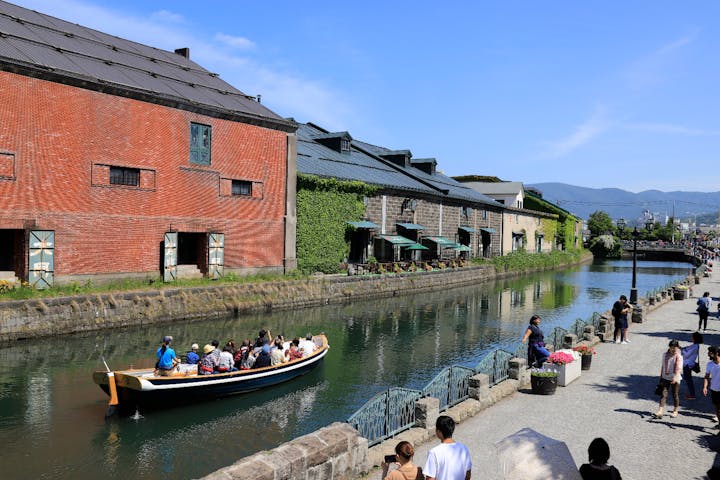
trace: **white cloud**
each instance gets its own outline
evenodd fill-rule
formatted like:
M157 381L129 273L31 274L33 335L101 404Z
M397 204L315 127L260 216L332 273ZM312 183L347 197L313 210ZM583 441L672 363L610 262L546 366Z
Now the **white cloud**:
M667 73L676 54L684 48L694 43L698 39L699 32L694 32L666 44L653 51L630 66L626 74L632 85L637 88L642 88L652 85L661 83L665 81Z
M180 14L176 13L166 10L161 10L151 14L150 18L159 21L169 23L185 23L185 18Z
M598 107L590 117L574 128L572 133L559 140L547 143L547 150L543 156L547 158L556 158L564 156L587 144L606 131L611 127L610 123L607 118L606 109L603 107Z
M621 127L627 130L640 131L644 132L685 136L720 136L720 130L707 130L690 128L680 125L656 123L634 123L622 125Z
M167 21L182 19L170 12L148 17L136 16L128 11L93 5L77 0L16 0L20 5L104 32L155 47L172 51L177 48L190 47L191 59L211 71L219 73L222 79L249 95L262 94L264 104L282 116L292 116L301 121L313 121L332 129L345 129L356 121L356 112L348 98L343 92L326 85L321 81L306 78L299 74L280 70L269 66L275 58L266 61L250 59L238 53L229 53L217 48L217 41L235 42L235 47L254 45L250 40L230 36L200 37L190 22Z
M244 50L249 50L255 48L255 43L248 39L247 38L228 35L221 33L217 33L214 39L231 47Z

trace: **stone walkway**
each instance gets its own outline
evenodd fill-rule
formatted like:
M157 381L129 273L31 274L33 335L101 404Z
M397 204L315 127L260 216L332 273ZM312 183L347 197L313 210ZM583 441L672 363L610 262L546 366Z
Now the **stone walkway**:
M701 479L713 464L720 464L720 439L712 419L713 407L708 397L702 397L702 379L707 361L707 345L720 345L720 322L713 312L709 320L704 344L700 351L701 374L694 376L698 400L684 400L685 386L681 385L681 403L679 416L673 419L667 414L661 419L652 419L652 413L658 409L658 397L653 394L659 375L662 355L666 350L669 339L678 339L683 347L690 342L690 334L697 328L696 299L708 290L714 299L720 298L720 279L703 278L701 284L693 286L693 295L690 299L670 302L646 315L644 324L631 324L628 345L606 343L598 344L592 367L567 387L559 387L553 396L532 395L528 390L520 391L458 425L454 438L469 446L473 462L473 478L502 479L502 474L493 443L523 428L529 427L543 434L566 442L578 466L587 461L587 447L594 437L603 437L609 442L611 454L610 463L618 468L624 479ZM423 466L428 450L437 444L436 440L416 446L415 464ZM715 300L711 312L716 311Z

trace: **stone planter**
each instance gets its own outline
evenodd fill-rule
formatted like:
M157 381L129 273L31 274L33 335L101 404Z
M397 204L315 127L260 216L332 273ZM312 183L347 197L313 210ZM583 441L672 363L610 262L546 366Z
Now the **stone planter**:
M592 361L593 355L581 355L581 370L590 370L591 365Z
M688 298L689 294L689 290L685 289L674 289L673 292L673 299L676 300L683 300Z
M546 395L551 395L555 394L558 383L558 377L546 377L532 376L531 374L531 386L533 394Z
M650 296L648 297L649 305L654 305L656 300L654 296Z
M565 386L581 376L581 367L580 354L572 350L557 350L560 352L564 352L571 355L576 359L572 362L564 365L559 365L548 363L544 363L544 368L554 370L558 372L557 382L559 386Z

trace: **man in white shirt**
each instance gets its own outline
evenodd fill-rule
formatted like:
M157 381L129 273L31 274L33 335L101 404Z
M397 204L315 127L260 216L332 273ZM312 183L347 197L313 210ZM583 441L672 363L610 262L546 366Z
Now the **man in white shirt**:
M313 338L311 333L308 333L305 338L305 340L301 340L299 344L298 348L302 353L302 357L307 357L312 354L315 348L315 345L312 339Z
M469 451L466 446L453 440L452 436L455 428L455 422L451 417L443 415L439 417L436 422L436 435L441 442L441 444L435 447L428 452L428 457L423 470L426 480L470 480L472 464Z

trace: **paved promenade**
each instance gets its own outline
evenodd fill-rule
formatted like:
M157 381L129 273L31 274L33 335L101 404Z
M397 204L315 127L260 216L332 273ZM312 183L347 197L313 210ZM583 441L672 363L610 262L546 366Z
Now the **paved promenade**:
M702 397L702 379L707 361L707 345L720 345L720 320L715 316L717 300L720 295L720 273L714 278L703 278L701 284L693 286L693 296L687 300L669 302L647 315L644 324L630 324L629 345L603 343L598 345L591 369L567 387L558 387L554 396L533 395L528 390L518 392L458 425L454 438L469 446L473 462L473 478L499 479L503 476L495 452L494 442L525 427L566 442L578 466L587 461L587 447L594 437L603 437L609 442L611 453L610 463L618 468L624 479L701 479L714 463L720 465L720 438L711 419L713 408L708 396ZM653 394L659 375L662 355L666 350L669 339L678 339L683 347L690 342L690 334L697 328L696 299L708 290L714 299L703 346L700 351L701 373L694 376L698 400L684 400L685 386L681 384L679 417L673 419L667 414L661 419L652 419L652 413L658 409L658 397ZM415 463L423 466L429 449L439 442L431 441L416 447Z

